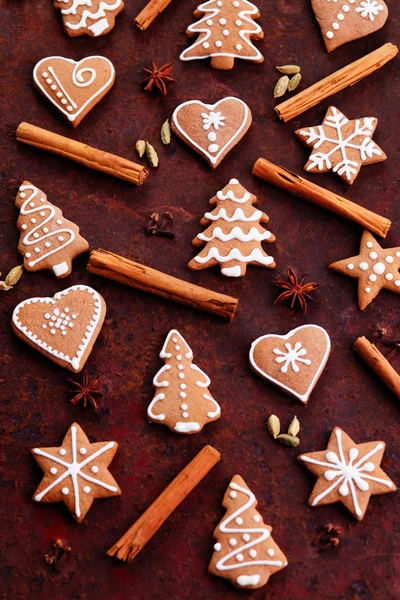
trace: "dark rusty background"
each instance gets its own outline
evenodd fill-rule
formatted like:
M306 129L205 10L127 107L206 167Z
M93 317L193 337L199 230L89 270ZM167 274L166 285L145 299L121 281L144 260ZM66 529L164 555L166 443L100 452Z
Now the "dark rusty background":
M351 347L354 338L384 325L398 338L399 298L384 291L363 314L356 306L356 281L328 271L328 263L357 253L361 232L357 226L251 177L251 166L260 155L300 173L309 153L292 135L296 128L320 123L330 102L326 101L286 125L274 118L272 90L278 75L274 65L294 62L302 65L302 88L396 37L399 22L397 1L388 0L390 19L381 31L327 54L308 0L258 0L265 37L258 45L266 59L261 66L238 61L232 72L213 71L205 61L177 62L174 71L177 81L166 98L144 92L137 83L152 57L159 64L178 59L196 1L175 0L144 34L131 24L145 0L128 0L111 34L98 39L65 37L59 15L49 0L0 0L1 52L0 270L5 272L18 263L15 196L22 179L30 179L79 226L93 248L103 247L182 278L240 297L239 311L232 324L90 275L85 270L87 255L79 258L69 279L57 281L48 272L26 273L14 290L0 295L0 452L1 524L0 585L2 598L19 599L123 600L275 598L282 600L388 600L400 598L399 495L393 494L372 498L365 519L359 524L340 504L312 510L306 502L314 480L295 460L299 452L276 444L267 434L266 421L270 412L279 415L285 428L295 413L301 419L301 451L323 450L334 425L342 426L357 442L382 439L388 444L382 467L399 484L399 403L358 359ZM104 398L96 412L70 405L68 373L17 340L9 324L14 305L31 295L51 295L65 287L81 282L91 285L104 296L108 307L106 322L88 362L90 377L100 376ZM272 251L278 265L275 272L250 267L245 279L223 279L216 269L193 273L185 266L194 254L190 241L201 229L198 222L208 207L208 200L234 176L257 196L277 239ZM332 174L309 176L312 180L392 219L393 225L384 246L400 245L398 148L399 68L398 58L366 80L336 96L332 101L350 118L375 115L380 121L374 138L389 156L387 162L364 168L351 189ZM290 564L259 591L240 591L206 572L213 546L212 531L224 512L220 504L227 484L237 471L257 495L260 509ZM121 445L110 469L123 490L121 498L95 502L83 525L75 523L62 504L36 504L30 499L42 475L30 455L31 447L58 445L72 421L77 420L92 440L116 440ZM157 357L169 328L176 327L193 347L196 362L211 376L211 391L222 407L222 418L199 434L182 438L146 421L146 409L152 397L152 378L163 363ZM308 321L326 327L332 339L332 355L307 407L300 404L250 372L247 359L250 343L262 333L283 333ZM178 139L165 148L158 139L161 124L179 103L194 97L211 103L227 95L237 95L251 106L254 122L248 134L215 171ZM77 59L100 53L113 60L117 73L116 85L75 131L32 86L32 68L42 57L56 54ZM160 154L160 165L140 188L15 143L15 128L22 119L135 160L134 144L139 137L152 141ZM184 502L130 566L121 564L104 554L206 442L222 452L222 461ZM306 317L283 306L272 306L277 293L270 281L286 273L288 264L322 284ZM152 210L173 212L176 240L144 237L143 226ZM330 520L345 528L340 549L318 554L310 540ZM54 575L44 563L44 556L53 538L67 538L73 550Z

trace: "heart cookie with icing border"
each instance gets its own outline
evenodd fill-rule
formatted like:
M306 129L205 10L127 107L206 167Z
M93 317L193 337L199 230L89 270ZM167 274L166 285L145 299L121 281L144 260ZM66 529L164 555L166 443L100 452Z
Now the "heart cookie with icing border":
M83 368L103 325L106 312L106 305L104 299L93 289L85 285L76 285L57 293L52 297L40 297L30 298L18 304L13 313L12 320L12 326L15 333L19 338L60 366L78 373Z
M322 327L310 324L297 327L285 335L268 334L260 337L252 343L249 356L251 368L256 372L302 402L307 403L310 395L323 371L329 357L331 346L329 335Z
M252 115L249 107L240 99L233 97L227 97L212 105L196 100L187 101L177 107L172 116L171 125L174 132L194 150L205 158L212 168L216 168L228 153L242 138L250 127L252 120Z
M58 56L51 56L43 59L36 64L33 71L33 77L35 86L67 119L75 128L98 102L104 97L114 84L115 78L115 70L113 64L107 58L100 56L91 56L78 61Z

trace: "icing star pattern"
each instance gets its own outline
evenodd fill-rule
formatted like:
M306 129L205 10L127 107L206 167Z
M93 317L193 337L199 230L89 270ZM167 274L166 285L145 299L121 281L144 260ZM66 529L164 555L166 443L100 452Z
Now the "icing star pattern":
M400 247L386 249L382 248L369 231L365 230L361 239L359 255L346 259L332 263L330 268L341 273L358 279L358 296L359 308L362 310L366 308L378 294L382 288L396 293L400 293Z
M323 451L310 453L299 456L299 460L313 473L319 477L309 499L309 505L314 506L330 504L340 501L359 521L364 517L371 495L385 494L396 490L396 486L380 467L385 447L384 442L370 442L357 444L340 428L336 427L331 434L327 449Z

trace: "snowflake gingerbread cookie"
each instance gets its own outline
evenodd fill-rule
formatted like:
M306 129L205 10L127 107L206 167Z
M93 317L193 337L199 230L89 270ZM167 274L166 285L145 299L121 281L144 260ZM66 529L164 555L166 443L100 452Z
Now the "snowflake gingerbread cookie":
M106 498L121 495L121 490L107 468L113 459L118 447L117 442L103 442L91 443L78 423L73 423L67 432L60 447L40 448L34 448L31 453L43 471L44 476L33 497L35 502L56 502L63 501L75 519L79 522L83 520L96 498Z
M213 535L217 541L214 546L214 552L209 567L209 572L214 575L228 579L234 585L239 588L255 589L264 586L268 581L270 576L287 566L287 559L271 536L272 527L265 524L261 515L256 509L257 500L240 475L234 475L228 487L223 500L223 505L228 512L216 528Z
M330 338L326 330L319 326L310 324L298 327L285 335L268 334L260 337L252 343L249 356L250 364L253 371L270 381L303 403L307 402L311 393L323 371L328 360L331 348Z
M233 97L227 97L212 105L196 100L187 101L177 107L172 115L171 126L173 131L194 150L204 157L212 167L216 168L228 153L243 137L252 123L252 115L249 107L240 99Z
M386 21L388 16L388 10L387 6L383 0L312 0L312 6L321 30L327 51L329 52L346 43L368 35L382 28Z
M179 332L175 330L170 330L160 354L165 364L158 372L153 380L153 385L156 389L154 397L148 408L147 414L150 421L166 425L172 431L183 434L193 434L199 432L205 424L219 419L221 412L219 404L214 400L209 391L210 379L197 365L193 364L193 352Z
M318 479L309 499L309 505L318 506L330 504L340 501L359 521L363 520L371 495L385 494L396 491L396 487L393 482L380 467L386 445L382 442L368 442L357 445L340 427L335 427L330 437L327 449L323 451L307 453L297 457Z
M384 249L380 245L370 232L365 229L361 239L359 255L332 263L329 267L334 270L350 277L358 279L358 297L359 309L364 310L378 294L382 288L398 294L400 293L400 247Z
M253 207L257 200L256 196L250 193L241 185L237 179L231 179L227 185L210 200L210 204L215 205L214 211L206 212L200 223L207 226L206 230L198 235L193 239L192 244L197 247L204 246L200 253L189 262L188 267L193 270L199 270L219 265L222 274L229 277L244 277L248 264L272 268L276 266L273 257L268 255L263 249L262 244L266 242L271 243L275 241L275 236L260 224L270 221L265 213Z
M54 6L61 11L65 33L70 37L85 35L92 37L97 37L106 34L114 28L116 16L123 10L124 6L123 0L54 0Z
M384 161L387 157L383 151L372 139L373 135L378 123L377 118L367 117L349 121L337 108L330 106L321 125L299 129L294 133L304 144L313 149L310 157L304 168L306 171L320 173L331 171L338 174L346 183L353 184L362 166Z
M233 69L235 59L239 58L258 63L263 62L264 58L257 48L253 44L251 40L258 40L264 37L261 27L253 20L261 16L256 6L247 0L210 0L198 6L193 15L200 20L188 27L186 33L189 38L198 34L198 39L187 49L181 53L180 59L186 61L211 58L211 66L216 69L223 70Z
M29 182L25 180L20 187L15 202L20 211L17 223L17 227L21 233L18 246L18 250L24 258L24 268L28 271L36 271L46 269L50 269L57 278L65 278L72 272L72 260L89 249L89 244L79 233L79 227L64 217L61 210L49 202L46 195L38 188Z

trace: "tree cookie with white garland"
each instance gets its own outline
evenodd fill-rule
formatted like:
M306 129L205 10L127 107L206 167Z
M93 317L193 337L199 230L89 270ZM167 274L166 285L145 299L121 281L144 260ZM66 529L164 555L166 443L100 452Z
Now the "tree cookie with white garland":
M65 33L70 37L85 35L92 37L96 37L104 35L111 31L115 25L115 18L124 9L124 4L123 0L54 0L54 6L61 11Z
M80 372L84 366L89 356L102 327L106 312L106 305L104 300L98 292L86 285L75 285L57 293L52 297L40 297L30 298L17 305L12 316L12 326L15 333L20 339L57 364L74 372Z
M63 502L76 520L81 523L96 498L107 498L121 495L121 490L108 469L118 448L118 444L114 442L99 442L91 443L82 429L77 423L73 423L68 430L60 447L38 448L31 449L33 456L44 473L43 479L34 493L33 500L37 502Z
M321 30L327 51L329 52L346 43L366 36L382 28L387 20L388 14L388 10L387 6L383 0L312 0L312 7Z
M198 39L188 48L181 53L180 59L186 61L211 58L211 67L221 70L228 70L232 69L237 58L260 63L265 59L254 45L251 40L261 40L264 36L262 29L254 20L260 16L258 8L247 0L210 0L198 6L194 13L195 18L200 19L188 27L186 33L189 38L198 35Z
M214 400L209 391L210 379L197 365L193 364L193 352L185 340L177 330L171 330L168 334L160 354L165 364L158 372L152 381L156 391L153 399L148 408L147 415L150 421L166 425L172 431L183 434L193 434L201 431L204 425L220 418L221 412L219 404Z
M227 97L212 105L196 100L187 101L177 107L172 115L171 126L174 133L190 146L194 150L204 157L212 167L216 168L228 153L243 137L252 123L252 115L249 107L240 99L233 97Z
M329 268L350 277L358 279L358 303L361 310L365 309L379 293L383 289L399 294L400 290L400 247L383 249L377 241L369 231L365 230L362 236L360 246L360 253L356 256L332 263Z
M297 327L285 335L268 334L260 337L252 343L249 356L250 363L252 370L274 384L303 403L307 403L308 399L324 369L330 354L331 347L330 338L326 330L319 326L310 324Z
M20 211L17 224L20 234L18 250L24 258L24 269L33 272L46 269L51 270L58 279L66 277L72 272L72 260L89 249L89 244L79 233L79 227L64 217L62 211L48 201L46 194L28 181L24 181L20 187L15 202Z
M244 277L248 264L272 268L276 266L274 259L263 250L262 243L271 243L275 241L275 236L260 224L269 222L268 216L263 212L253 207L257 200L256 196L247 191L236 179L231 179L227 185L212 198L209 203L217 206L210 212L206 212L199 224L208 226L204 232L200 233L193 239L192 244L197 247L205 246L200 253L189 262L188 267L193 270L200 270L219 265L222 274L229 277Z
M331 434L326 450L300 455L298 458L318 479L309 499L309 506L320 506L340 502L360 521L363 519L371 496L389 493L397 490L393 482L380 467L386 445L382 442L369 442L357 444L339 427L335 427Z
M265 524L261 515L256 509L257 500L240 475L235 475L230 482L223 499L223 505L226 510L226 514L214 531L213 537L217 540L214 546L214 552L209 567L209 573L227 579L235 586L239 588L255 589L264 586L272 575L287 566L287 559L271 535L272 527Z
M342 180L351 185L355 180L362 166L384 161L387 157L383 150L371 139L379 121L373 117L365 117L349 121L342 112L333 106L330 106L321 125L299 129L294 133L305 146L312 148L312 152L304 168L307 172L322 173L332 171L338 174Z
M102 56L90 56L81 60L77 61L59 56L51 56L43 59L36 64L33 71L33 78L35 86L62 114L73 127L77 127L82 120L107 93L113 86L115 79L115 70L111 61Z

